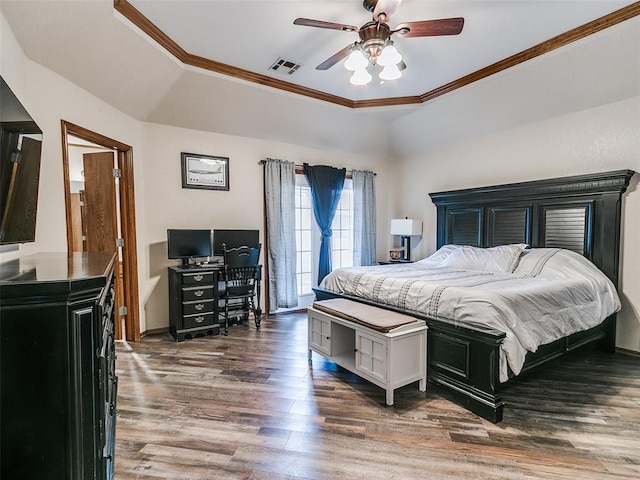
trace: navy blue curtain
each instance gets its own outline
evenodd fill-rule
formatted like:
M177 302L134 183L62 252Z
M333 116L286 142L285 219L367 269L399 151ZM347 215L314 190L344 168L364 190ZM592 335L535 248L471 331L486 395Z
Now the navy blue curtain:
M314 215L322 235L319 260L318 277L318 285L323 279L332 270L331 261L331 243L332 231L331 227L340 198L346 175L346 170L328 166L311 166L303 164L304 173L310 186L312 198Z

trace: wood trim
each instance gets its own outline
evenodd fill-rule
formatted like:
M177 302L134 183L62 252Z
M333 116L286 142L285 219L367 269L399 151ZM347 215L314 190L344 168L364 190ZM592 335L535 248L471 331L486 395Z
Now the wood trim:
M636 16L640 15L640 1L568 31L532 47L504 59L421 95L420 99L423 103L497 73L542 55L591 35Z
M116 10L165 49L176 58L184 63L188 53L185 51L167 35L154 24L150 21L126 0L114 0L114 9Z
M422 104L448 93L559 48L632 18L640 15L640 1L634 3L543 42L504 59L439 87L416 96L395 97L354 101L346 98L312 89L191 54L185 51L167 35L136 9L126 0L114 0L114 8L126 18L184 64L292 93L354 109Z
M61 132L63 168L64 193L65 197L66 235L67 233L67 252L73 252L73 236L69 233L73 231L73 221L70 207L72 202L71 199L69 166L68 134L67 123L63 120L61 120Z
M138 275L136 222L135 217L135 206L133 160L132 148L118 151L118 164L122 172L120 179L121 227L125 243L128 248L123 256L123 264L125 289L125 304L129 306L125 321L127 340L140 341L139 304Z
M122 172L120 180L121 229L125 244L123 258L124 290L124 299L128 309L125 319L126 331L126 339L132 341L140 341L139 297L138 286L137 247L135 212L135 203L133 175L133 156L132 147L128 145L61 119L63 169L64 173L65 205L70 205L70 189L68 165L69 161L67 135L71 135L113 150L117 150L119 166ZM71 224L70 210L66 207L67 237L67 245L68 251L72 251L72 240L68 234Z
M191 54L187 54L184 64L244 80L249 82L258 84L297 94L331 103L348 107L352 107L353 102L348 99L277 79L261 74L235 67Z

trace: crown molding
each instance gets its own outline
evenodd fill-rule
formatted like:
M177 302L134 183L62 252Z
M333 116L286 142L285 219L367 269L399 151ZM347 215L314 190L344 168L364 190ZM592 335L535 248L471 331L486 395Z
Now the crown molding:
M126 0L114 0L114 8L121 14L176 58L184 64L284 91L354 109L361 108L384 107L421 104L532 59L557 49L640 15L640 1L634 3L550 39L432 90L416 96L396 97L354 101L346 98L312 89L218 62L188 53L134 7Z

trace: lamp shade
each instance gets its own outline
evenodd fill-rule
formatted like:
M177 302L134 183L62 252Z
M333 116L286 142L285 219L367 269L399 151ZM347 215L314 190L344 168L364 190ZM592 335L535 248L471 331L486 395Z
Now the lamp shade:
M356 48L352 50L345 63L345 69L352 71L356 71L364 69L368 66L369 62L362 51L362 50Z
M367 85L372 79L371 75L365 68L360 70L356 70L353 74L350 79L350 83L354 85Z
M379 75L380 79L385 80L394 80L399 78L403 75L396 64L391 66L387 66L383 68Z
M422 232L422 221L413 219L391 219L390 230L391 235L412 236L421 236Z

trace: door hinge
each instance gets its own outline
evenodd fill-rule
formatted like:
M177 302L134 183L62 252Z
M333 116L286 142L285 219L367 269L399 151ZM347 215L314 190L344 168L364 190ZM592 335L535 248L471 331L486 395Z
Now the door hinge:
M121 169L117 168L114 168L113 171L113 177L116 178L120 178L121 176Z
M116 246L119 247L124 247L124 239L120 238L119 238L117 239L116 240Z
M127 314L127 307L125 306L120 306L118 310L118 314L121 316L126 316Z

